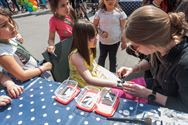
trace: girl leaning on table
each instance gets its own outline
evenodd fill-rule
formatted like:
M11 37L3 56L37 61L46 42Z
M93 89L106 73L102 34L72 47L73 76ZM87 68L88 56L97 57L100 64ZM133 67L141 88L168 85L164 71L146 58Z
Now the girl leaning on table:
M97 32L95 27L92 23L85 20L78 20L73 27L73 42L70 54L69 55L69 61L70 75L70 79L74 80L78 82L80 87L84 87L88 85L91 85L101 87L115 87L115 89L118 85L117 82L114 82L107 79L105 79L105 75L106 74L102 75L104 73L100 72L97 72L96 67L97 65L94 59L95 59L96 55L96 48L97 36ZM117 90L117 92L121 91L122 90Z
M129 41L130 46L135 52L139 52L143 54L148 55L149 58L140 62L139 64L132 68L123 67L118 70L118 75L122 77L123 76L127 76L131 74L136 72L149 70L153 76L150 78L145 78L147 88L131 82L124 84L124 88L126 92L134 95L148 99L149 103L154 104L158 104L170 108L186 112L188 112L188 76L187 78L188 70L188 37L185 35L188 31L188 24L185 20L185 15L182 13L166 13L160 9L153 6L145 6L138 9L131 14L127 22L125 30L125 35Z
M3 69L4 69L4 73L9 74L12 78L16 78L18 80L24 81L40 75L44 72L50 70L52 67L51 63L47 62L41 65L42 66L38 65L38 61L22 46L16 38L17 31L15 21L9 16L10 15L3 10L0 10L0 64Z

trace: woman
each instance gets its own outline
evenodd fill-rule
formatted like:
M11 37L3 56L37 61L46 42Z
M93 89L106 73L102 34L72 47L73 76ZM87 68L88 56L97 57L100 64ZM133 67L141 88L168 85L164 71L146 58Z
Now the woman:
M127 22L127 25L125 29L125 33L131 47L133 49L136 51L149 56L150 58L141 62L136 66L132 68L122 67L117 72L119 76L126 76L132 73L141 71L145 71L149 69L152 74L152 80L146 80L147 88L130 82L124 85L125 91L134 95L143 97L148 99L149 103L156 103L166 107L186 112L188 112L188 83L187 85L188 77L187 78L188 70L188 37L184 35L188 32L188 25L186 21L183 13L166 13L160 9L153 6L145 6L138 9L132 13Z

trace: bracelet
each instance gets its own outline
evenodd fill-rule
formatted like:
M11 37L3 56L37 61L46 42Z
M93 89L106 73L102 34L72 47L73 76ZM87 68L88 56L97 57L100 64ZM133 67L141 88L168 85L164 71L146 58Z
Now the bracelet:
M38 69L39 69L41 73L40 74L44 73L43 72L43 71L39 66Z

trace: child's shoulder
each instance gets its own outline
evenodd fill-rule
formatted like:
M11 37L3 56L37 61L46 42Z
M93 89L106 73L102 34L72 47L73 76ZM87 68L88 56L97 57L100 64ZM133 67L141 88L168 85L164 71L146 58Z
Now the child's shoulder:
M119 13L125 13L121 8L117 7L113 10Z
M53 21L57 20L55 16L53 16L55 15L51 16L49 20L51 22L55 22Z
M52 20L56 18L53 14L50 18L50 20Z
M105 13L105 9L99 9L96 13L100 14Z
M74 55L78 53L78 51L79 50L75 49L71 51L69 55L70 56Z

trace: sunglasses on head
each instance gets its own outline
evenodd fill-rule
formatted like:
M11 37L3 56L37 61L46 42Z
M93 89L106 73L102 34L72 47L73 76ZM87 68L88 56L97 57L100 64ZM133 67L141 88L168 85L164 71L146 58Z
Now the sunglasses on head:
M128 43L127 48L126 50L128 54L133 55L137 57L139 56L139 52L137 50L138 47L135 45L129 44Z

